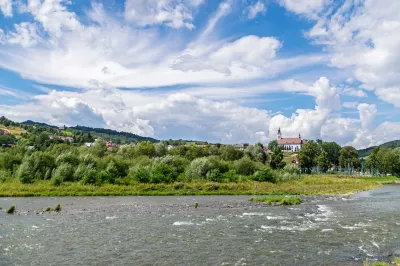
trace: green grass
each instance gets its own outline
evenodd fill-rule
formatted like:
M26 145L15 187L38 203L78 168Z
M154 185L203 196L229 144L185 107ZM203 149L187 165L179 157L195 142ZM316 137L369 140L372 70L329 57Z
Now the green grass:
M294 197L276 196L268 196L264 197L257 197L249 198L249 201L262 202L263 202L268 205L297 205L301 203L302 202L300 198L298 197Z
M6 213L9 214L14 214L15 212L15 205L11 205L7 210Z
M363 266L389 266L391 265L400 266L400 258L394 258L392 263L391 264L386 262L378 261L372 262L368 261L364 262Z
M61 207L60 204L58 204L54 207L54 211L59 212L61 211Z
M392 176L388 176L384 177L363 177L357 178L364 181L375 182L381 183L384 184L390 184L396 182L400 182L400 178Z
M311 175L305 176L298 180L283 182L275 184L267 182L246 181L237 183L220 183L205 181L189 182L185 183L157 184L114 185L106 184L100 186L90 185L85 185L78 183L64 183L59 186L54 186L48 181L43 181L32 184L23 184L16 182L0 183L0 197L39 196L115 196L144 195L327 195L350 194L372 189L382 185L376 182L368 182L355 178L344 178L334 177L327 175Z

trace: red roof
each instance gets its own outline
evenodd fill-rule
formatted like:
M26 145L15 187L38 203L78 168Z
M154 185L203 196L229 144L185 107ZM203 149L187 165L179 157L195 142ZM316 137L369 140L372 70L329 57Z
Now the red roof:
M282 139L278 139L278 145L295 144L302 144L302 142L301 138L280 138Z

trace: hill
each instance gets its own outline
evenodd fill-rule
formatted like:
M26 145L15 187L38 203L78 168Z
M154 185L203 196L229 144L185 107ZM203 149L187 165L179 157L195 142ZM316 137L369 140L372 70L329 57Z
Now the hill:
M43 127L58 128L57 126L51 125L45 123L37 122L30 120L25 121L20 123L22 125L30 125L34 126L34 125Z
M79 126L71 127L69 128L71 129L86 133L90 133L92 136L96 136L101 137L105 139L111 139L116 142L125 143L144 141L149 141L154 143L160 141L153 138L147 137L143 137L132 133L126 132L122 132L114 130L101 128L94 128L82 126L77 125Z
M29 132L47 132L51 134L59 134L65 136L73 136L74 134L85 133L90 133L91 136L96 137L100 137L106 139L110 139L117 143L127 143L145 141L149 141L155 143L160 141L154 138L139 136L139 135L127 132L122 132L114 130L101 128L94 128L83 126L78 126L65 128L65 130L59 130L58 126L50 125L45 123L28 120L21 123L14 122L4 117L0 117L0 128L8 129L12 134L18 135L22 133Z
M392 149L399 147L400 147L400 140L395 140L393 141L392 141L379 145L379 147L391 148ZM365 148L367 149L362 149L358 150L358 153L359 157L364 157L369 156L369 155L375 147L378 147L376 146L372 146L374 147Z

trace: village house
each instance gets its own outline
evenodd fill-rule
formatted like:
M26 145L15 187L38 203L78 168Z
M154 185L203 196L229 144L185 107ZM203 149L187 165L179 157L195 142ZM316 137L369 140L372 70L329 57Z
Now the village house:
M299 152L304 144L306 143L306 141L301 139L301 137L300 133L298 138L283 138L282 135L280 128L279 128L277 136L277 142L279 147L285 152Z

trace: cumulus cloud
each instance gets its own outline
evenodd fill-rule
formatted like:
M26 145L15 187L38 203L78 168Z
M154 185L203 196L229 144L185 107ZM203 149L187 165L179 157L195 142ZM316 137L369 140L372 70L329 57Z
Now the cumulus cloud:
M3 13L4 17L12 17L13 14L12 9L12 1L10 0L0 0L0 12Z
M356 109L359 103L357 102L343 102L342 106L346 108L352 109Z
M400 18L398 15L400 8L400 2L389 0L376 1L372 0L367 0L363 1L346 1L327 16L321 15L313 28L308 32L307 36L313 40L316 44L324 45L332 55L331 64L336 67L342 68L349 71L352 71L355 79L362 83L364 88L371 90L376 90L377 95L383 100L395 104L398 108L397 101L387 96L392 95L392 88L396 88L400 82L400 37L396 34L392 33L400 31ZM389 89L378 89L380 88L391 88Z
M250 5L247 9L247 17L250 19L254 19L259 13L264 15L267 9L263 2L260 0L257 1L257 2L252 5Z
M288 10L297 14L304 15L310 18L311 18L315 19L320 12L330 3L331 3L331 0L304 0L300 1L296 0L281 0L278 2Z
M356 97L367 97L367 95L364 91L360 90L352 89L354 88L344 88L342 92L343 95L351 96Z
M234 68L242 68L250 71L254 70L261 69L270 64L270 61L276 57L276 51L280 48L281 44L277 39L270 37L260 37L251 35L243 37L233 42L224 44L224 45L216 50L211 51L207 50L202 54L186 54L180 57L173 65L174 69L178 69L184 71L198 71L210 69L226 74L231 74Z
M378 88L375 92L378 97L383 100L394 105L395 107L400 108L400 87L393 87L391 88Z
M358 105L357 108L359 112L361 124L364 129L370 129L374 120L376 116L377 110L375 104L370 104L362 103Z

